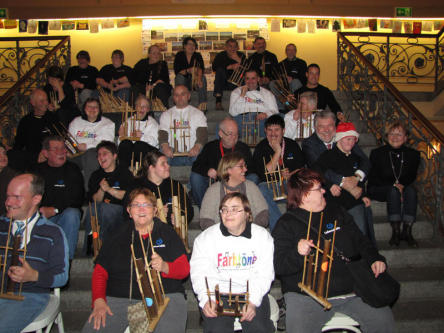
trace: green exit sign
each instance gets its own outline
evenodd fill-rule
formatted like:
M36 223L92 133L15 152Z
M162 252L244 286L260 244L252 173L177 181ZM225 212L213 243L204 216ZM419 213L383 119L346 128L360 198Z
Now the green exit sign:
M396 7L395 10L395 17L412 17L412 8L410 7Z
M0 8L0 19L4 19L8 18L8 13L7 8Z

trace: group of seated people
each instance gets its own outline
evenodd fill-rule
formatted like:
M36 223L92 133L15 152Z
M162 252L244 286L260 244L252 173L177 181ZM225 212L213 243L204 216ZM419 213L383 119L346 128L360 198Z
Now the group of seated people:
M83 332L101 329L123 332L128 325L127 307L141 299L132 265L130 244L138 257L146 250L152 268L161 273L165 292L170 302L154 332L185 332L187 313L182 280L190 276L202 312L205 332L232 332L234 318L217 316L214 297L211 302L207 292L206 277L211 291L218 285L225 292L232 283L233 292L240 292L249 286L250 300L243 310L240 321L245 332L272 332L268 294L275 273L280 277L287 307L287 332L317 332L336 310L354 317L366 332L393 332L393 317L389 307L373 308L356 296L334 301L333 311L326 312L298 288L304 256L309 253L313 243L305 239L307 215L313 213L313 228L319 228L319 216L323 213L329 222L338 221L338 247L343 246L349 257L359 255L366 258L376 276L386 269L385 259L377 252L371 210L371 199L387 202L388 219L393 229L390 245L398 246L403 239L411 246L418 246L411 232L416 218L417 196L413 185L420 162L419 152L407 146L408 129L398 121L387 128L387 145L371 151L370 160L357 144L359 135L353 124L345 121L340 107L329 90L319 84L319 65L308 66L296 56L296 48L292 43L286 46L287 59L278 64L275 56L266 50L265 40L259 37L255 41L256 53L244 73L244 83L231 92L229 116L218 124L217 139L208 142L208 127L205 113L189 104L195 74L201 104L206 84L195 42L191 37L184 40L184 51L177 54L176 83L172 93L175 106L163 112L158 123L150 114L150 104L143 91L135 100L134 118L126 122L135 125L133 133L128 133L124 122L116 132L115 122L103 115L100 102L94 95L94 88L76 79L68 81L77 92L82 112L70 120L70 112L54 113L53 101L61 102L66 84L51 79L49 83L58 93L51 104L44 89L35 89L29 99L33 110L20 121L13 148L0 146L0 194L2 214L5 218L0 225L0 242L8 233L8 221L14 221L11 232L17 232L19 223L26 222L30 236L26 239L30 262L21 259L21 265L9 267L8 274L11 279L24 285L22 290L33 308L25 320L16 321L17 306L10 308L10 320L0 318L7 332L20 332L44 307L47 297L33 298L32 294L48 295L50 288L64 285L68 279L70 263L74 258L83 213L85 228L84 254L92 237L91 216L98 216L103 245L96 259L92 282L93 311ZM98 84L125 97L137 72L123 65L123 54L113 52L113 64L105 66L97 75ZM199 223L203 231L195 241L190 262L184 243L171 226L176 226L172 204L174 196L178 196L187 214L186 221L190 223L194 216L193 201L199 208ZM135 65L152 73L144 76L143 88L157 89L170 83L162 79L163 66L154 69L152 59L159 59L158 46L151 46L148 58ZM347 294L353 291L351 278L340 261L335 261L330 296ZM215 58L225 65L225 79L236 67L247 66L234 41L229 39L224 59ZM273 78L273 68L284 68L297 99L268 91L282 88ZM170 166L191 165L190 192L170 176ZM265 135L252 147L241 141L247 134L245 113L252 115L256 130ZM67 79L93 74L87 53L78 53L79 68L68 72ZM221 80L215 95L218 104L226 87ZM168 101L169 94L159 92L159 99ZM279 202L286 204L287 212L282 214ZM51 256L43 265L39 256ZM0 307L13 302L0 299ZM140 161L140 169L134 169L134 160ZM159 221L161 212L166 218L166 224ZM81 211L86 201L89 205L85 213ZM150 250L150 238L156 246ZM120 73L118 78L109 73Z

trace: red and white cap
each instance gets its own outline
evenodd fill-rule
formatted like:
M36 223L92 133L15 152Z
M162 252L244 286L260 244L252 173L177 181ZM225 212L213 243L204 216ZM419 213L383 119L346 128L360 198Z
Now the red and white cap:
M337 142L343 138L350 136L354 136L357 140L359 138L359 134L356 130L355 126L350 122L346 123L339 123L336 129L335 142Z

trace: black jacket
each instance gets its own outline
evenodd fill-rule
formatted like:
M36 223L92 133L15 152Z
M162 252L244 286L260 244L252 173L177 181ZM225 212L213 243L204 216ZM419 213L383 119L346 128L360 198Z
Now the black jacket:
M350 293L353 289L353 280L344 261L338 257L339 253L348 258L358 259L360 257L364 258L370 265L376 261L385 261L384 257L380 255L368 238L363 235L354 222L352 217L341 207L328 202L323 212L322 231L320 245L322 249L324 245L323 239L333 239L334 222L337 221L337 225L334 256L330 278L329 297ZM282 284L282 293L295 292L302 293L297 284L302 281L303 269L303 257L298 252L298 242L302 239L306 239L310 212L299 208L291 209L280 218L272 233L275 248L274 257L274 265L276 274L280 277ZM310 237L316 245L318 236L315 231L319 230L321 212L312 214Z
M134 221L127 221L105 240L97 258L96 263L101 265L108 273L108 278L106 291L106 295L115 297L128 298L130 287L130 276L133 276L132 291L132 297L136 299L141 299L135 272L131 275L131 252L130 245L132 242L132 236L134 232L134 247L136 258L143 258L142 250L138 232L134 229ZM152 233L152 239L155 251L161 256L164 261L172 262L182 255L186 255L185 249L181 240L172 227L161 222L155 218ZM184 289L181 280L172 279L162 277L162 283L166 293L173 293L177 292L184 293ZM149 239L144 239L143 243L149 262L152 254L149 243Z
M84 197L84 182L82 174L78 166L72 162L66 161L64 165L60 167L50 167L46 161L37 165L36 170L43 178L45 182L45 190L41 204L41 206L53 207L57 208L60 212L69 207L80 209L83 203Z
M389 154L392 154L392 160L396 176L400 175L399 181L402 185L407 186L413 183L417 176L418 169L420 162L420 153L413 149L402 145L399 149L393 149L390 145L386 145L373 150L370 155L370 160L372 164L372 168L369 175L368 184L369 189L376 186L390 186L394 184L396 180L393 172ZM403 160L402 167L402 171L400 168L401 160Z
M207 171L213 167L216 171L219 163L222 158L222 153L220 147L220 140L215 140L205 144L205 145L195 161L192 166L192 171L197 173L205 177L209 176ZM244 142L238 141L234 147L234 151L241 153L243 155L248 169L247 174L255 173L255 169L250 149ZM223 148L224 154L226 154L232 151L232 149Z

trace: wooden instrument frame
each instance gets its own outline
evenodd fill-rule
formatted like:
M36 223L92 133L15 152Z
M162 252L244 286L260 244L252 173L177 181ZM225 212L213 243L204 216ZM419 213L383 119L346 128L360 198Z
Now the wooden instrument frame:
M143 258L136 258L133 244L131 244L132 261L133 261L140 293L142 297L142 303L143 303L149 325L148 328L148 332L153 333L170 300L165 294L160 273L160 272L150 268L150 264L149 264L141 235L138 236L143 253ZM155 253L151 237L149 233L149 240L152 253ZM149 299L152 303L150 305L146 304Z
M102 87L98 86L97 89L99 93L99 98L103 113L121 113L125 112L126 105L127 103L122 99L113 95L112 93L107 93Z
M298 283L299 288L306 293L324 307L325 310L330 310L332 306L328 299L328 295L334 251L334 247L336 234L337 221L335 219L332 240L324 239L324 246L321 250L320 243L323 217L323 213L321 213L317 242L313 249L315 249L315 254L312 254L304 256L304 264L302 281ZM310 239L312 212L310 214L308 226L306 240ZM318 264L320 253L323 255L319 266ZM318 266L320 272L318 280L317 278ZM328 269L324 266L328 265Z
M286 190L284 183L284 178L281 171L285 169L284 163L281 169L279 162L277 165L277 170L273 171L268 171L266 165L265 157L263 158L264 166L264 172L266 179L267 187L272 190L273 194L273 200L276 201L283 200L287 198Z
M262 139L260 136L260 122L257 118L259 113L257 107L255 112L250 111L242 114L242 121L241 125L242 133L242 142L246 143L250 147L255 147ZM255 120L251 120L251 114L255 114L254 119ZM249 133L253 132L252 135Z
M241 86L244 79L245 74L250 68L253 60L244 58L244 60L240 62L240 66L235 70L233 72L228 79L227 82L232 84L238 87Z
M134 152L132 152L132 156L130 166L130 171L133 175L135 177L137 176L141 168L142 168L143 160L142 152L140 152L138 161L135 161L134 156Z
M94 200L94 209L95 215L93 215L92 206L91 208L91 203L89 203L90 219L92 235L93 253L93 260L95 260L96 259L98 255L102 245L102 241L100 237L100 226L98 218L98 214L97 209L96 200Z
M151 88L146 88L146 93L145 95L150 105L150 110L153 111L159 111L163 112L167 110L168 109L164 106L162 102L158 97L154 97L154 86ZM150 72L148 83L148 87L152 85L152 72Z
M174 195L173 181L170 177L171 188L172 208L174 219L174 228L176 232L181 239L183 243L188 254L191 253L188 243L188 217L187 196L186 189L178 181L177 186L177 195ZM182 207L181 202L181 194L184 202L184 207Z
M284 64L282 64L276 69L275 67L273 70L273 75L275 78L274 82L276 83L277 93L276 98L280 100L289 110L297 109L298 104L290 100L288 100L288 96L293 94L290 89L290 87L287 78L288 75Z
M216 284L214 293L210 291L207 277L205 277L206 288L210 306L212 302L211 296L215 296L216 308L217 316L240 317L243 315L242 309L242 305L246 304L247 306L249 303L249 282L247 279L246 292L242 293L231 293L231 277L229 284L229 293L224 293L220 292L219 288L219 284ZM228 298L227 303L228 307L224 307L225 304L222 298Z
M131 107L125 101L125 107L122 113L121 125L123 125L124 131L124 135L119 137L120 141L126 140L135 141L139 141L142 139L133 134L137 131L140 131L140 120L137 119L137 111Z
M321 110L315 109L317 110L308 110L306 111L302 110L298 110L301 114L301 115L297 121L298 128L297 135L294 140L296 141L300 141L311 136L315 131L314 126L314 115L316 112L323 111ZM306 134L304 133L304 129L307 124L309 128L309 132ZM309 116L305 119L305 123L304 125L303 113L307 114L308 112Z
M19 283L19 289L17 293L15 293L15 285L18 283L13 281L9 278L7 269L8 257L8 252L11 251L11 262L10 266L16 266L20 264L18 259L21 251L23 254L23 259L26 260L27 248L28 228L28 220L26 220L24 234L25 234L24 247L25 248L21 249L22 236L12 236L13 241L11 246L10 243L11 235L13 220L11 217L9 224L8 231L8 235L5 246L0 246L4 251L3 255L0 255L1 282L0 287L0 299L4 299L20 301L24 300L25 296L21 295L23 285L23 281Z
M189 156L188 150L192 148L190 147L191 133L190 135L191 128L188 124L188 126L176 126L176 119L173 119L173 123L170 127L170 134L172 138L173 146L172 148L174 157L187 156ZM184 152L179 152L179 140L183 140L183 144ZM175 132L179 130L181 133L179 138L177 138L177 133ZM188 137L188 145L187 147L186 141Z
M57 124L51 124L52 129L51 127L49 130L50 132L63 138L65 146L68 151L71 155L73 157L79 156L83 154L85 152L80 151L78 147L79 145L78 141L75 138L69 131L62 122L58 122Z

